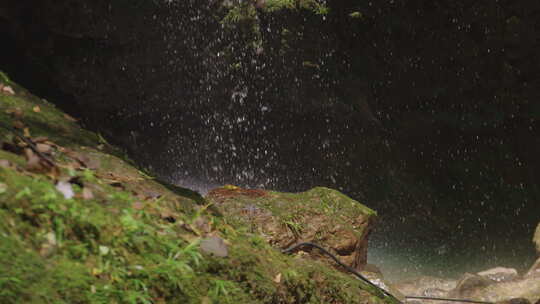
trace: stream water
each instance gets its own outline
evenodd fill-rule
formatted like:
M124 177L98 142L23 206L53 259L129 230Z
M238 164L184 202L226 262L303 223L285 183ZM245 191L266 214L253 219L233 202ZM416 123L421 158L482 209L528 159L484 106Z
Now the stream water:
M385 235L374 233L371 238L368 253L368 263L377 265L381 270L386 278L391 282L413 279L420 276L433 276L442 278L459 279L463 273L475 273L499 266L514 268L521 274L527 271L537 257L530 237L505 237L490 235L478 235L472 238L453 241L445 240L417 241L418 234L429 234L429 230L424 230L394 233L392 239Z

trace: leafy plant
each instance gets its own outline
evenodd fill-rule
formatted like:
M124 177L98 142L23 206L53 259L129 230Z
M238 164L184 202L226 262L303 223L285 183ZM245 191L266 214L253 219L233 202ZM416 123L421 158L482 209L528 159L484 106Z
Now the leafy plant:
M0 71L0 80L5 83L7 84L11 82L8 76L4 72Z
M238 290L238 288L234 282L218 279L212 280L212 287L210 290L209 295L211 299L214 303L229 303L231 300L230 295Z

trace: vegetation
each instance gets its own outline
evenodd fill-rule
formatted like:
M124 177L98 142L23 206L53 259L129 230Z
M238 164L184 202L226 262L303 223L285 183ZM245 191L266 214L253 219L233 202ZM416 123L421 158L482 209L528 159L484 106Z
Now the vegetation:
M327 267L320 263L284 255L240 224L218 215L205 199L186 189L166 187L113 154L122 155L98 136L79 127L74 120L48 103L28 93L24 88L2 79L2 87L7 89L0 91L0 210L0 303L359 303L391 303L383 295L350 276ZM218 257L201 250L200 242L211 235L222 238L228 246L228 256ZM54 166L44 162L45 158L52 159Z

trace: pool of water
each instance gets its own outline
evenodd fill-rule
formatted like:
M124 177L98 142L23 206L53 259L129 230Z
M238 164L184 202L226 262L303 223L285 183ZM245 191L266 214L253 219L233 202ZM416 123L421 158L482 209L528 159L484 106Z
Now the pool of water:
M474 238L450 241L441 240L423 241L418 241L414 233L404 233L397 238L375 233L371 238L368 254L368 263L377 265L383 273L385 278L392 282L396 282L425 275L446 278L458 279L463 273L474 273L499 266L514 268L521 274L527 271L536 259L536 252L532 240L532 232L531 237L519 236L485 236L479 235Z

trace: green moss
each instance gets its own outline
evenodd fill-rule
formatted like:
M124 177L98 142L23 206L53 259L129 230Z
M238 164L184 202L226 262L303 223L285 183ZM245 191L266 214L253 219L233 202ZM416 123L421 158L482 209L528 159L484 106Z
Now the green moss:
M11 84L16 93L14 96L0 94L0 128L11 128L16 120L22 121L29 129L30 133L33 137L42 136L46 136L53 141L59 144L69 146L77 145L98 146L98 137L92 133L80 128L75 122L70 119L62 112L48 102L31 95L24 89L14 84ZM15 117L7 112L15 110L20 111L22 117Z
M51 104L33 96L17 85L10 83L17 93L13 96L0 95L0 141L12 142L14 135L10 127L18 118L28 127L32 137L46 136L60 146L53 156L61 167L59 179L77 179L77 184L70 184L77 196L67 199L56 189L54 180L46 174L25 171L26 160L21 156L0 149L0 159L6 159L16 165L0 169L0 303L359 303L380 303L383 297L350 276L336 271L316 262L310 262L285 255L268 245L262 236L252 232L249 227L219 215L198 193L171 185L163 185L119 158L94 148L100 144L98 136L82 129ZM321 212L332 212L344 207L353 214L363 208L352 204L338 193L327 188L317 188L303 194L285 194L281 197L303 195L306 205L316 201L315 196L323 197L324 204L313 204ZM195 224L202 218L213 234L221 236L229 245L229 255L225 258L212 257L200 251L198 243L205 236ZM94 164L95 168L74 168L74 155ZM19 108L23 115L16 118L5 110ZM83 188L92 190L93 198L83 199ZM160 195L146 197L148 192Z
M319 15L324 15L329 13L329 8L325 5L316 0L267 0L262 10L267 13L277 13L284 10L290 10L294 11L303 10ZM221 21L225 24L232 24L244 22L254 22L256 19L257 13L253 4L249 2L241 2L241 3L230 8L225 16Z
M2 249L0 252L0 268L2 272L0 279L0 303L11 303L32 302L47 290L42 282L46 274L45 265L39 256L33 252L27 250L18 240L4 236L0 236L0 245Z
M6 73L5 73L1 71L0 72L0 82L3 82L5 84L9 84L11 82L9 78Z

